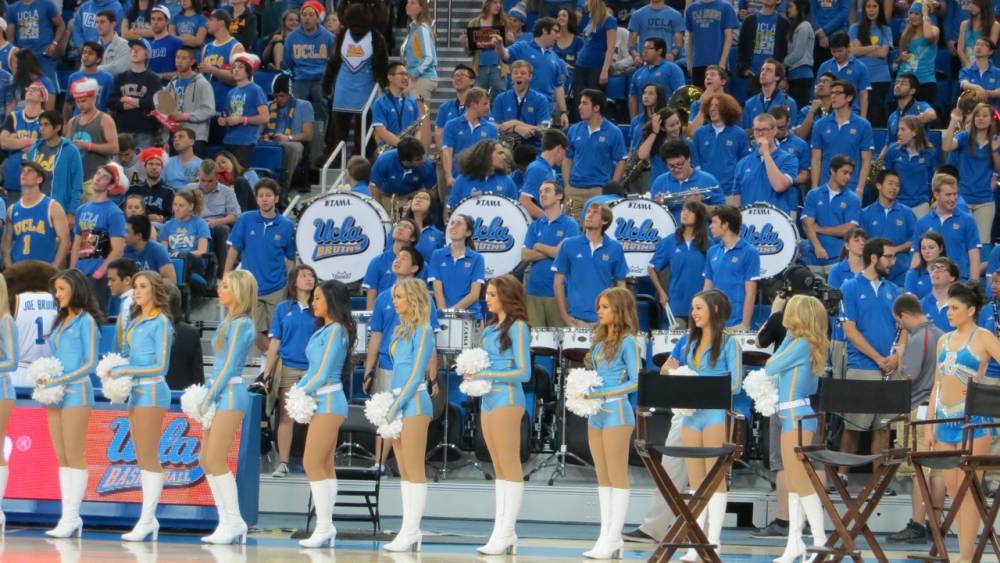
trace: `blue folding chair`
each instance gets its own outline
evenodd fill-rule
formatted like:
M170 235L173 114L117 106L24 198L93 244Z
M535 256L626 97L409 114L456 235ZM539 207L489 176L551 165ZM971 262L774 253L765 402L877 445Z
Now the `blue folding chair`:
M264 92L269 98L273 95L272 88L272 82L278 73L273 71L259 70L253 73L253 81L264 90Z

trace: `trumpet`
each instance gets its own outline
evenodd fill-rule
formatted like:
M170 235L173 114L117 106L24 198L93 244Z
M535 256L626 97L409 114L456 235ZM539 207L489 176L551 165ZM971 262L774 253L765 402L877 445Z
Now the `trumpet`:
M411 124L401 131L397 137L399 138L416 136L415 135L425 121L430 115L430 110L429 105L425 105L426 108L423 114ZM394 147L384 143L375 149L375 156L376 158ZM420 98L418 101L423 104L425 98Z

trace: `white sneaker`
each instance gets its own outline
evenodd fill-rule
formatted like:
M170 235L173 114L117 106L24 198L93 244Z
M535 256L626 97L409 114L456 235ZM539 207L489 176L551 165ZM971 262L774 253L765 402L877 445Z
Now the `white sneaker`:
M287 477L289 473L289 469L286 462L280 462L275 470L272 472L271 477L274 478L280 478Z

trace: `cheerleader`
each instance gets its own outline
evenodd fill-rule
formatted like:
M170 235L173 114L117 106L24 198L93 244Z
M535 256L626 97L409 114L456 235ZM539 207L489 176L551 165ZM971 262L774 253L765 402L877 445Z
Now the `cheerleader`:
M16 395L11 375L18 367L18 348L19 342L17 328L14 320L10 313L7 285L4 277L0 274L0 442L5 440L9 419L13 409ZM8 479L8 469L5 456L0 454L0 504L1 506ZM5 534L5 516L0 505L0 537Z
M482 432L495 470L495 522L488 544L478 548L479 553L489 555L516 554L516 522L523 494L523 475L520 460L520 427L525 408L525 398L521 384L529 380L531 367L529 351L531 341L523 286L510 274L491 279L486 288L486 306L493 317L483 334L481 347L487 352L490 362L489 370L465 377L469 379L490 379L492 384L490 392L482 398Z
M397 282L392 289L393 304L400 321L392 336L390 348L393 364L391 391L395 398L388 412L388 419L403 416L403 426L400 436L391 443L399 470L403 517L400 529L393 541L383 546L384 550L392 552L419 551L421 546L420 524L426 500L425 456L432 404L424 379L435 350L434 336L430 324L430 302L426 283L419 279L409 278Z
M341 383L342 378L349 378L353 370L350 359L357 330L350 309L350 297L346 285L331 279L313 290L311 302L312 313L320 327L309 339L305 350L309 365L305 375L294 385L316 399L317 408L308 426L303 461L316 509L317 526L310 538L298 542L303 547L322 547L325 543L333 546L336 530L331 520L337 493L337 482L334 465L334 457L339 429L348 414L347 400Z
M786 338L765 366L766 374L778 377L779 401L777 415L781 424L780 450L788 491L789 533L785 551L773 563L791 563L805 555L805 546L802 540L803 523L808 519L815 546L823 546L826 542L823 507L809 479L803 463L798 460L795 452L800 436L803 444L811 444L818 425L816 419L801 419L814 413L808 397L816 392L819 378L823 372L829 347L827 332L828 321L825 309L820 301L813 296L797 295L790 299L784 309L782 323L787 330Z
M601 516L601 533L593 549L584 553L585 557L595 559L621 559L624 542L621 534L629 500L628 457L635 418L628 394L638 390L639 350L634 336L638 326L635 300L630 290L615 287L603 291L598 298L596 305L598 321L590 354L586 361L601 377L603 384L592 390L589 397L603 399L604 405L599 413L588 418L588 441L598 480L598 491Z
M199 461L205 472L219 515L219 524L214 533L201 539L206 543L217 544L246 543L247 526L240 513L236 481L227 464L228 452L250 404L249 394L243 383L241 372L247 355L255 339L253 316L258 293L256 280L247 270L235 270L225 275L218 287L218 301L228 312L213 341L216 359L208 384L208 393L200 406L202 414L214 405L217 409L210 428L204 429L203 444Z
M722 332L732 309L727 295L716 289L712 289L696 294L692 301L689 320L690 326L687 345L684 351L687 365L701 376L718 376L728 374L732 377L732 395L739 393L743 371L740 351L735 338ZM720 447L727 440L724 410L700 409L682 419L682 444L686 447ZM707 533L708 541L721 551L720 537L727 504L726 484L723 480L712 494L707 507L698 518L698 523ZM692 494L698 488L715 462L713 458L685 459ZM680 366L673 356L664 363L663 373ZM682 561L697 561L699 557L695 549L689 549Z
M62 363L63 375L43 383L46 387L65 386L65 393L62 403L48 406L48 425L59 468L59 477L62 505L62 514L56 528L45 532L49 537L64 538L81 535L83 523L79 511L86 490L88 477L85 450L89 417L95 399L90 377L96 366L100 334L97 323L102 317L85 275L75 268L58 273L52 281L52 289L59 310L50 339L51 354Z
M174 332L169 302L170 292L162 277L154 271L142 271L133 278L133 302L130 313L131 322L124 335L123 355L128 357L129 364L112 368L111 378L128 377L133 379L128 412L130 432L134 442L137 462L139 467L143 502L139 521L131 532L122 535L123 541L143 541L149 534L156 542L159 528L155 513L164 484L163 470L159 460L159 448L163 418L171 403L171 392L164 378L168 370Z

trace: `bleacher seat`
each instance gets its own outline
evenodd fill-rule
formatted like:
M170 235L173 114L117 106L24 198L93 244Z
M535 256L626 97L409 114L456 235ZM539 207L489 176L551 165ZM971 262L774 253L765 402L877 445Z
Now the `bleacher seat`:
M874 146L874 155L877 156L885 145L888 139L888 133L887 129L881 128L873 128L872 132L873 136Z
M627 93L628 79L623 76L609 76L605 91L608 99L619 101L623 100L627 101Z
M76 71L71 69L69 70L58 70L57 72L58 86L61 91L68 91L69 87L69 76Z
M265 94L270 98L272 95L272 82L278 73L273 71L259 70L254 72L253 81L263 89Z
M259 169L273 175L275 179L280 183L283 177L283 150L280 145L273 143L258 143L255 147L251 158L250 169Z
M100 325L100 333L99 356L102 356L113 351L114 350L116 334L116 325L112 324Z
M618 129L622 132L624 139L624 143L626 147L629 147L631 142L631 125L626 123L627 124L618 124Z

